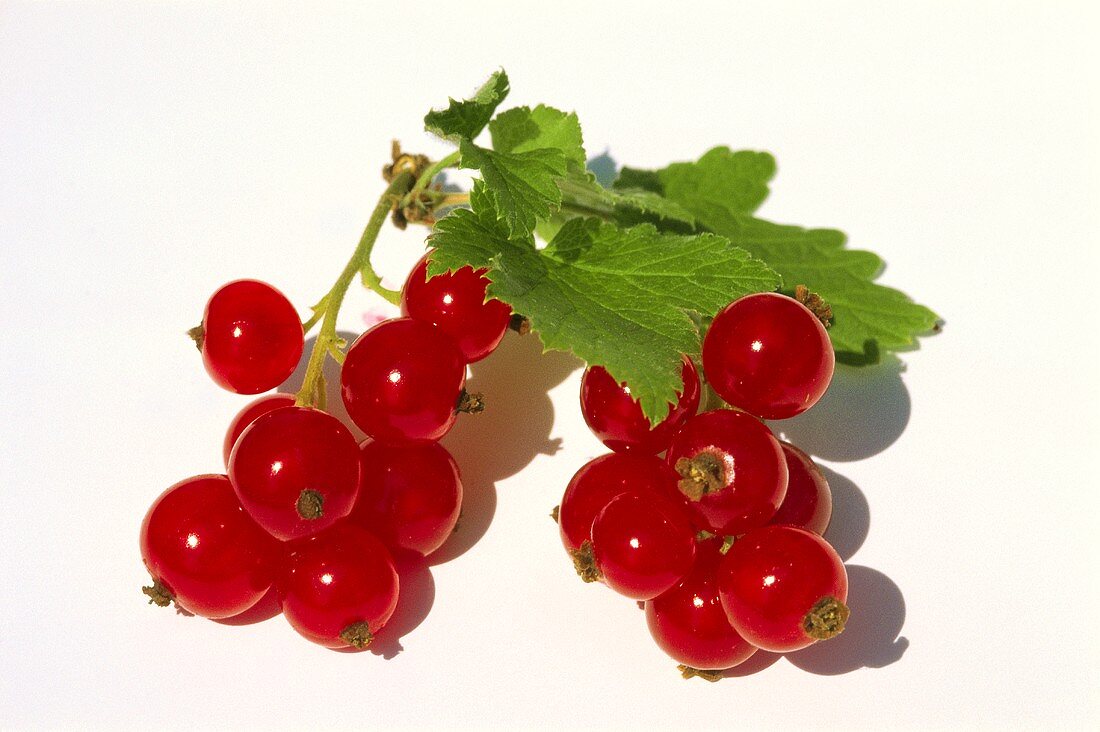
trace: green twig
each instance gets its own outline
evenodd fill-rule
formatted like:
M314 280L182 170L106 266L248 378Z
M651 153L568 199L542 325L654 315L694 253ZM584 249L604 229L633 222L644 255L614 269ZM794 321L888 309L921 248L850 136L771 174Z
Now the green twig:
M361 272L365 284L391 302L396 303L400 301L400 293L382 287L380 278L370 265L370 256L381 229L388 215L399 202L414 180L411 172L404 171L396 174L379 200L366 226L355 251L331 289L319 303L319 309L307 323L312 327L316 318L321 317L321 327L309 358L302 386L296 396L296 403L301 406L314 406L319 404L324 392L323 368L326 355L333 355L332 351L339 348L340 339L336 332L336 319L347 290L356 274Z

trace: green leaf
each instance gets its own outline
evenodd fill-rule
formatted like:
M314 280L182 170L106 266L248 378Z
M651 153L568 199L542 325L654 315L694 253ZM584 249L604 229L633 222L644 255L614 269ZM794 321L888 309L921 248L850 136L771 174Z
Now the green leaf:
M663 229L673 229L685 233L693 231L696 226L695 217L689 210L677 202L647 190L640 188L636 189L619 189L609 192L617 211L617 220L621 223L629 224L647 221L664 224Z
M501 113L488 124L494 150L503 153L521 153L546 148L555 148L561 150L569 162L583 168L586 160L580 123L575 113L567 113L542 104L532 109L525 107L514 108Z
M827 300L835 316L829 332L839 361L854 364L877 363L882 351L897 350L912 346L916 336L932 331L939 319L932 310L916 303L900 291L873 283L883 268L882 260L871 252L845 249L845 236L841 231L779 225L750 216L769 193L767 186L775 171L775 160L766 153L746 151L733 152L724 147L713 148L694 163L676 163L655 172L624 168L615 183L616 188L630 186L662 195L693 213L700 228L726 236L734 243L764 260L781 275L788 293L801 283ZM673 228L664 222L657 222L663 229Z
M676 202L644 189L618 189L610 190L602 188L590 172L573 170L566 178L559 180L558 184L571 207L572 216L595 215L612 219L624 226L646 223L662 224L659 228L680 233L692 233L695 228L695 219L691 212Z
M424 118L425 128L433 134L456 143L463 139L472 140L476 138L489 122L498 106L507 95L510 89L508 77L502 68L493 73L471 98L461 102L451 98L447 109L430 111Z
M493 207L505 222L511 235L531 233L538 219L546 219L561 203L561 192L556 182L567 171L567 159L562 150L555 148L541 148L518 152L500 152L480 147L464 140L460 143L461 167L479 169L487 192L493 203Z
M627 382L647 417L655 423L664 418L679 389L681 354L698 355L701 339L691 313L711 314L740 295L776 289L780 279L770 268L721 236L706 234L687 236L660 232L649 223L626 229L594 218L576 218L565 223L548 247L537 251L531 234L512 235L491 209L483 208L492 201L479 194L471 200L473 210L456 211L439 222L430 240L435 249L429 265L430 274L467 265L490 267L488 292L527 316L546 348L570 351L591 364L604 365L615 379Z
M768 183L776 172L775 160L769 153L752 151L731 151L728 147L720 146L709 150L696 162L674 163L659 171L646 171L624 168L615 183L615 188L640 188L678 202L701 220L754 212L768 195Z
M845 235L837 230L813 229L780 225L750 217L738 217L719 222L709 221L709 227L762 259L782 275L787 290L792 291L796 285L803 284L823 297L830 306L834 316L829 332L839 361L856 365L878 362L882 351L897 350L912 346L916 336L931 332L940 319L932 310L914 302L902 292L873 282L883 267L882 260L872 252L844 248Z

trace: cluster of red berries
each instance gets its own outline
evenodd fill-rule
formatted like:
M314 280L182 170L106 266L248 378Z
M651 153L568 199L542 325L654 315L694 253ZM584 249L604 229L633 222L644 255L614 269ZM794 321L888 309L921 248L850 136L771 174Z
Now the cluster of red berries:
M341 370L341 394L351 420L369 437L361 444L339 419L286 393L264 395L243 408L230 424L224 443L226 474L194 476L172 486L151 505L140 530L141 554L154 583L144 590L150 601L216 620L245 613L274 587L286 620L304 637L329 648L365 648L392 616L398 601L399 579L393 557L408 553L426 557L439 548L456 528L462 497L461 475L451 454L436 442L451 428L459 411L473 411L479 400L464 391L467 364L483 358L496 348L510 324L511 308L497 300L486 301L487 278L469 268L427 279L425 258L411 271L402 293L402 317L384 321L362 334L347 351ZM303 352L304 330L297 313L284 294L262 281L242 280L223 285L209 300L196 336L207 371L217 384L238 394L258 394L278 387L292 375Z
M603 367L590 367L583 377L580 401L587 424L613 452L588 462L572 477L556 514L563 544L584 581L601 581L620 594L643 603L648 625L656 644L680 664L682 673L714 680L761 649L789 653L840 633L848 616L846 571L839 556L821 536L830 522L832 504L829 486L814 462L797 448L778 440L763 421L793 417L814 405L827 389L834 370L834 354L821 319L798 300L775 293L748 295L728 305L713 319L703 343L702 364L707 383L729 406L698 414L702 391L696 365L684 356L681 393L662 422L652 427L626 385L616 383Z

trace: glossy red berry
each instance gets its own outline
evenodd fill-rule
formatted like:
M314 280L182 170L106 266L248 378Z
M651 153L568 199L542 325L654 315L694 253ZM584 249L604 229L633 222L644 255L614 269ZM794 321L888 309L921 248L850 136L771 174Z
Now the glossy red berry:
M685 355L681 372L683 387L676 404L669 406L668 417L652 428L641 407L626 385L616 382L602 366L588 367L582 379L580 400L583 415L588 426L605 445L615 451L637 451L657 454L666 450L676 430L697 411L700 399L700 386L697 372L692 360Z
M330 648L365 648L391 617L398 601L399 581L393 559L383 544L368 532L348 522L341 522L324 532L289 544L283 570L278 585L284 615L294 629L309 640Z
M261 530L242 508L228 479L223 475L199 475L179 482L167 489L152 505L145 517L140 530L140 547L143 560L155 584L145 590L151 601L164 606L173 600L183 609L200 616L217 619L238 615L253 606L269 589L275 577L279 548L275 541Z
M727 403L765 419L783 419L797 415L814 405L827 389L834 371L834 354L827 332L818 318L806 307L792 298L775 293L761 293L739 298L716 315L705 337L703 348L703 364L707 381Z
M269 412L282 407L294 406L296 397L292 394L274 393L259 397L248 404L232 419L226 433L223 443L223 457L224 463L227 469L232 449L243 431L258 417Z
M848 589L847 575L841 559L826 541L814 533L791 526L767 526L750 532L735 542L721 562L718 575L720 598L730 623L746 640L760 648L779 653L794 651L841 633L850 612L845 605Z
M689 501L689 507L699 528L721 535L736 535L765 524L770 520L784 499L788 478L787 468L779 442L767 426L750 414L728 409L720 409L697 415L688 420L674 438L665 458L681 477L678 486Z
M681 503L666 498L660 494L635 489L613 498L596 517L592 526L592 548L597 569L607 586L626 597L637 600L647 600L662 594L682 579L691 568L695 552L695 532Z
M465 382L465 360L450 338L434 326L411 318L386 320L363 333L348 350L341 372L342 396L350 418L373 439L386 442L434 441L446 434L454 422Z
M783 524L799 527L823 536L830 522L832 508L832 499L829 485L821 471L809 456L789 443L781 442L789 476L786 495L780 507L769 523L778 525Z
M497 347L507 331L511 315L511 308L500 300L492 299L486 300L486 289L489 283L485 269L474 270L468 266L427 279L427 254L411 271L402 291L401 306L403 315L435 325L448 335L458 347L467 363L483 359Z
M586 581L594 581L600 578L591 551L591 532L594 519L614 497L633 489L656 493L674 494L677 476L660 458L638 453L612 453L598 457L582 466L569 482L559 507L557 516L562 543L574 561L578 574Z
M214 293L206 305L202 321L200 346L206 370L219 386L239 394L255 394L275 388L289 377L297 366L303 350L304 334L297 312L285 296L269 284L254 280L238 280L226 284Z
M462 486L458 467L450 453L438 443L391 445L368 440L361 445L361 477L359 497L348 520L370 531L393 550L404 550L427 555L439 548L454 531L461 507Z
M741 637L730 624L719 599L717 571L721 557L721 539L711 539L697 544L695 563L686 577L669 590L645 604L646 619L651 635L659 647L678 663L700 670L724 670L738 665L748 659L757 649Z
M302 407L285 407L263 414L244 430L230 456L229 477L243 506L260 525L275 537L284 540L299 538L320 532L348 514L353 506L358 493L360 464L358 446L352 433L336 418L317 409Z

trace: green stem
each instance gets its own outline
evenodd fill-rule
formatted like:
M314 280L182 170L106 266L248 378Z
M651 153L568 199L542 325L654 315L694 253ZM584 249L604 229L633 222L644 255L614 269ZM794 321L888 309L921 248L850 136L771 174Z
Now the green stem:
M434 163L424 170L412 187L404 197L401 203L402 207L409 205L412 201L416 199L417 195L427 188L438 174L444 169L455 166L461 158L460 152L456 151Z
M370 265L370 256L379 233L387 217L413 182L413 176L409 171L396 174L379 200L364 230L357 247L333 286L321 302L325 306L310 319L314 321L319 315L322 319L321 327L311 353L302 385L296 397L296 403L301 406L313 406L323 403L324 389L323 367L325 359L340 340L336 332L336 319L348 288L357 273L362 272L364 283L394 304L400 301L400 293L382 287L380 278Z

